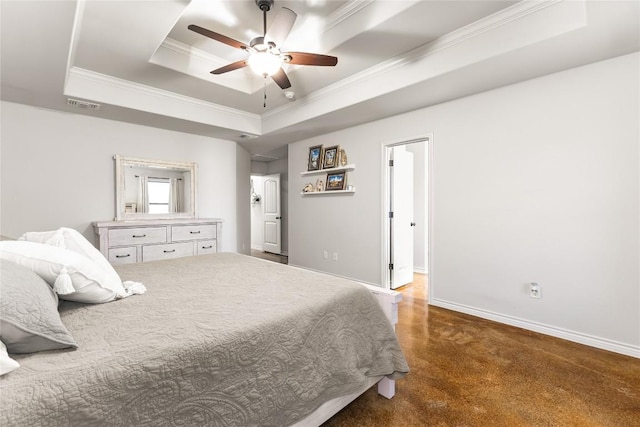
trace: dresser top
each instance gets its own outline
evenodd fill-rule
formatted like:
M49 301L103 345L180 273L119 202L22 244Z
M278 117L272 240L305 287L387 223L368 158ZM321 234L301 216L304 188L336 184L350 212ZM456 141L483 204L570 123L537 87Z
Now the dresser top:
M176 219L149 219L131 220L109 221L96 221L92 223L95 229L103 228L124 227L135 227L156 226L179 225L196 225L216 223L220 223L224 221L219 218L180 218Z

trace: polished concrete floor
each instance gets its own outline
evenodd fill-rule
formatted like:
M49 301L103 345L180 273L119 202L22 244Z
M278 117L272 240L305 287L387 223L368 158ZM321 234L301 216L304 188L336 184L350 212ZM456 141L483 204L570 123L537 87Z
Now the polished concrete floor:
M323 427L466 426L600 426L625 427L640 426L640 360L435 307L428 307L425 292L425 276L416 274L414 283L400 290L404 296L399 309L398 336L411 369L410 373L396 383L396 396L390 401L378 395L374 389L370 389L350 405L325 423Z
M288 257L284 255L275 254L267 252L251 249L251 256L275 262L286 264L288 264Z

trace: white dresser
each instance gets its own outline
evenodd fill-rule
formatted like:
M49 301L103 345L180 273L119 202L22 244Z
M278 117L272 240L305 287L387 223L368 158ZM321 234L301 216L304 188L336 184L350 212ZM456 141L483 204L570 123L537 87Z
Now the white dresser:
M169 220L146 220L94 222L93 226L98 240L98 246L101 253L113 264L133 263L214 253L218 251L222 219L171 219Z

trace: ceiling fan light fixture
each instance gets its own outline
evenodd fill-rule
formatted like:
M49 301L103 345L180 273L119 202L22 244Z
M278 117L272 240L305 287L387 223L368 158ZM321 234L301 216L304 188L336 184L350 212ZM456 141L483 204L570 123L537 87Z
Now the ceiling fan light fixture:
M268 52L256 52L252 53L248 60L249 65L253 71L259 75L264 76L270 76L276 73L280 70L283 61L280 57Z
M263 34L253 38L248 45L226 36L194 24L189 25L188 29L211 39L218 41L234 48L240 49L249 54L247 60L240 60L211 71L210 73L216 75L225 73L249 66L257 74L265 78L264 104L266 108L267 77L271 76L272 80L283 90L291 88L291 83L283 67L284 63L295 65L316 66L335 66L338 61L337 57L306 52L283 52L280 46L288 36L295 22L297 15L292 9L282 7L271 23L271 27L267 31L267 13L273 6L275 0L253 0L262 12L263 22ZM284 95L291 100L295 100L295 94Z

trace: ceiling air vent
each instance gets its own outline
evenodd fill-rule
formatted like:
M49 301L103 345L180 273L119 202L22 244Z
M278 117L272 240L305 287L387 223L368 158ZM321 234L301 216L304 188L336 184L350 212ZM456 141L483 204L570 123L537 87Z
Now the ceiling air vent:
M245 140L258 138L258 135L251 134L245 133L241 134L239 136L240 139L245 139Z
M67 104L73 106L81 108L93 110L97 110L100 108L100 104L79 100L69 98L67 101Z

